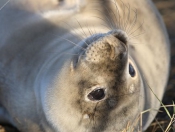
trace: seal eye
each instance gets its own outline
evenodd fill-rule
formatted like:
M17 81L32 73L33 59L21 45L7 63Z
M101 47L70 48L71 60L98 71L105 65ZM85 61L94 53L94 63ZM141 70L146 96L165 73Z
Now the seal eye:
M105 96L105 94L104 89L96 89L94 90L88 94L88 97L89 99L94 101L95 100L100 100L104 98Z
M135 75L135 71L132 65L130 63L129 66L129 73L131 76L132 77L136 76Z

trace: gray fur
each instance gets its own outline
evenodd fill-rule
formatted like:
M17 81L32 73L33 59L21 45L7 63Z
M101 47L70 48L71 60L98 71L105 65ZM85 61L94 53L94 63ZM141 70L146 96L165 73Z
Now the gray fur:
M10 124L16 127L22 132L112 132L121 131L127 128L128 122L135 131L139 129L146 129L156 115L156 111L151 111L143 115L143 123L141 127L138 120L141 112L151 108L158 109L160 104L149 88L151 88L161 101L164 92L168 77L169 67L169 43L165 27L159 14L150 0L123 0L122 2L119 0L85 0L81 1L71 0L60 1L52 0L11 0L3 7L5 0L0 3L3 8L0 11L0 96L0 123ZM99 88L103 89L105 94L104 98L100 100L90 100L88 97L89 93ZM136 74L133 78L129 73L129 63L134 67ZM137 12L132 10L137 8Z

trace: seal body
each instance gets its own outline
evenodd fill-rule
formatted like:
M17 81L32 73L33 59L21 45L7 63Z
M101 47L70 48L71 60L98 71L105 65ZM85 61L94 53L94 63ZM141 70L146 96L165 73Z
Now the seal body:
M167 81L169 65L169 54L170 54L168 37L163 23L158 12L150 0L123 0L122 2L119 0L110 1L106 0L85 0L81 1L69 0L58 1L54 0L15 0L7 2L2 0L1 4L2 8L0 11L0 92L0 122L3 124L10 124L17 128L22 132L107 132L113 132L126 130L128 125L135 131L147 128L157 113L154 111L149 111L140 119L140 113L148 109L159 109L160 103L154 94L154 92L161 101ZM143 121L141 126L139 120ZM137 8L137 12L132 10Z

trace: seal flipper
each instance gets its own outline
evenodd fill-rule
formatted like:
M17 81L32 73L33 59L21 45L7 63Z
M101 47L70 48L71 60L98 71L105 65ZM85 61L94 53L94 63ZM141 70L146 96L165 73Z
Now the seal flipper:
M59 5L63 7L60 7L68 10L74 9L72 10L78 10L83 6L85 5L86 1L87 0L59 0Z
M9 5L15 7L13 6L18 7L20 8L18 9L21 9L33 12L40 12L45 13L55 11L63 13L63 14L69 12L75 12L80 10L80 8L84 7L86 3L86 0L41 0L43 1L39 0L14 0L12 1L4 0L0 2L0 6L4 6L5 3L5 6Z
M43 16L47 18L48 17L57 15L57 18L59 14L60 16L70 14L77 12L79 12L86 4L86 0L58 0L58 4L57 4L56 8L52 8L52 10L46 11L43 13L42 14Z

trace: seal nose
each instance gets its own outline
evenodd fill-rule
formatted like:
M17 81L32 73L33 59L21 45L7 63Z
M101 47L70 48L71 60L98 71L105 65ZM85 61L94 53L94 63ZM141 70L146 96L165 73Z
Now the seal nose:
M127 38L123 32L121 31L111 31L98 39L90 44L87 49L85 55L86 53L86 59L89 61L96 63L104 61L106 61L106 59L114 60L118 58L119 59L120 59L124 58L127 54Z

